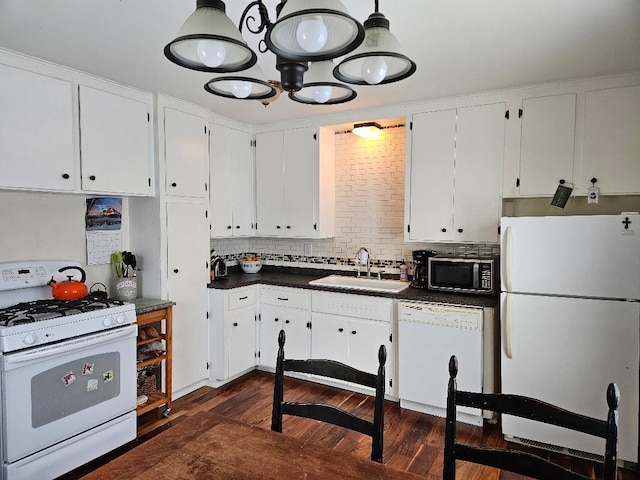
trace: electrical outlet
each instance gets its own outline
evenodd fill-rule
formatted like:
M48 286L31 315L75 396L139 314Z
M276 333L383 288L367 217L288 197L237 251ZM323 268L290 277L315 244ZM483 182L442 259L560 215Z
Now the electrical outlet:
M312 255L312 243L304 243L304 256L307 257L311 257Z

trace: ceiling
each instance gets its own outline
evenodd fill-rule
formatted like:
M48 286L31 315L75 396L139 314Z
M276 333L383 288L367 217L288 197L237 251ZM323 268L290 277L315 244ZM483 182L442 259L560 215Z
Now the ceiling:
M259 124L433 99L518 86L609 74L640 71L640 0L380 0L380 10L390 21L391 30L403 46L407 55L417 63L417 72L407 80L383 86L354 86L359 95L354 101L341 105L300 105L283 96L267 107L254 100L239 101L217 97L204 91L203 86L213 75L176 66L164 57L163 48L176 34L182 23L196 9L194 0L0 0L0 46L149 91L162 93L208 107L217 114L249 124ZM350 13L362 23L374 9L374 0L342 0ZM274 54L259 54L259 62L268 78L279 79ZM230 0L226 2L228 15L236 25L248 1ZM244 37L255 52L259 38L244 27ZM276 0L264 0L274 21Z

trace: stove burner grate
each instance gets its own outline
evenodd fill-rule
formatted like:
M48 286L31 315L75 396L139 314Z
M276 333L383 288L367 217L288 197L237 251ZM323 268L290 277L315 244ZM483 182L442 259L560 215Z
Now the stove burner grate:
M61 317L68 316L124 305L124 302L114 299L106 299L91 297L86 297L79 300L55 300L51 299L43 300L38 300L19 303L15 305L0 309L0 325L5 327L41 321Z

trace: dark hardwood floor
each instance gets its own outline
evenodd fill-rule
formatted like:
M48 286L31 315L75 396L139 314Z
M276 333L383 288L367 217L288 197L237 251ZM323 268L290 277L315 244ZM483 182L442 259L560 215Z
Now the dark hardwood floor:
M267 429L270 427L273 386L273 374L255 371L219 389L204 387L175 401L171 414L167 420L156 411L139 418L139 439L61 478L65 480L74 480L161 432L179 423L197 411L206 410ZM412 472L431 480L441 479L442 471L444 432L444 419L401 409L397 403L387 402L385 412L384 463L394 468ZM368 459L370 455L371 441L369 437L354 432L311 420L285 416L283 423L283 433L311 442ZM285 399L299 401L306 395L320 396L335 404L339 404L362 415L373 415L373 398L333 388L286 378L285 383ZM497 426L491 425L482 428L459 424L458 435L461 440L480 445L491 446L504 446L505 442ZM457 462L458 477L462 480L519 480L527 478L522 476L465 462ZM554 453L548 453L568 468L598 479L601 471L591 462ZM621 468L618 480L640 479L640 472ZM512 444L514 448L527 449Z

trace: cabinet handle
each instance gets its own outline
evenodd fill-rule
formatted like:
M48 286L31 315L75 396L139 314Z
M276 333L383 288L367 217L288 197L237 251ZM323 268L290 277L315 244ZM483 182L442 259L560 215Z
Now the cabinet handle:
M233 324L234 327L237 327L238 325L237 321L236 323L235 321Z
M65 179L69 179L70 177L70 175L66 173L64 173L63 175L62 173L62 178Z
M276 229L281 229L281 226L277 225L279 226L276 226Z
M92 175L88 177L90 179L88 180L94 181L96 180L96 176L94 175Z
M354 335L358 332L354 330L350 333L352 333Z
M598 181L596 177L592 177L594 178L590 178L592 179L590 180L592 184L598 183L596 182Z
M244 297L239 297L239 300L245 300L249 297L247 296L242 296Z
M179 269L174 269L173 272L177 274L179 271Z
M338 331L342 333L344 330L344 328L339 328Z
M291 226L287 225L289 226L286 226L287 229L291 229Z
M463 231L462 227L461 229L460 227L458 230L459 233L462 233Z
M177 187L177 183L176 182L172 182L174 183L171 183L172 188L173 187Z
M237 224L236 229L239 229L242 228L238 225Z
M564 185L565 181L564 179L560 179L559 182L560 185Z
M441 231L442 232L444 233L448 230L446 228L442 228Z
M228 225L227 228L227 229L231 230L229 229L232 229L232 226L230 225Z
M277 298L278 300L283 301L288 301L288 298L278 297Z
M288 324L290 323L290 320L285 320L285 323Z
M274 318L274 321L277 322L279 321L279 318Z

